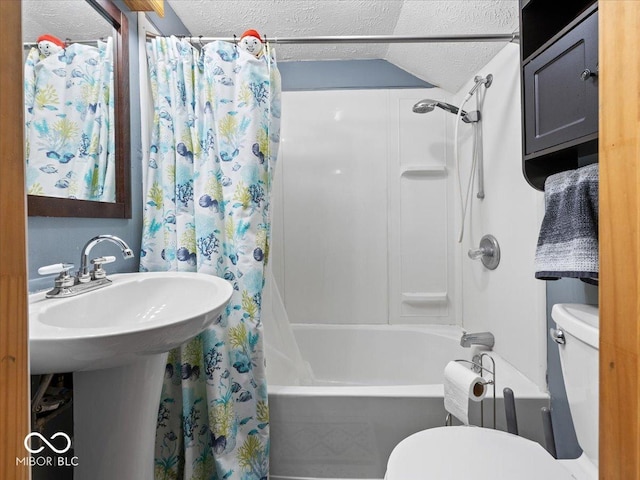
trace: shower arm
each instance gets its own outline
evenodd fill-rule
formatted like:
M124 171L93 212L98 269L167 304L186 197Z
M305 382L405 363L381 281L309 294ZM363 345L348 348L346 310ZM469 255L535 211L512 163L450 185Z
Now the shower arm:
M493 75L489 73L486 77L476 76L474 78L474 82L475 82L473 86L468 93L465 98L465 102L472 96L481 85L485 85L485 88L489 88L491 86L493 79Z
M487 88L491 86L493 79L493 75L489 73L486 77L476 76L474 78L474 84L463 100L460 108L445 102L436 102L434 106L436 106L457 116L460 111L460 117L463 122L468 123L478 123L481 119L481 115L479 110L468 112L460 109L471 97L482 84Z

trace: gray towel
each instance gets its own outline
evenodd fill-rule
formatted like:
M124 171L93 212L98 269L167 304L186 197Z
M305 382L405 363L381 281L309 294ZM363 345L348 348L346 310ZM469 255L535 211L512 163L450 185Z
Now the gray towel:
M578 278L588 283L598 284L599 261L598 252L598 164L594 164L574 170L563 172L549 176L545 183L545 215L542 223L536 251L535 264L535 277L544 280L556 280L562 277Z

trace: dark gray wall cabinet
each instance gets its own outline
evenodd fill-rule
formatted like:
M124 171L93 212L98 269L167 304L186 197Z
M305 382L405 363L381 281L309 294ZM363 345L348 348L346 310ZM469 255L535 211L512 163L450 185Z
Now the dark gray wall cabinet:
M523 141L523 169L525 177L533 187L543 189L546 178L553 173L576 168L584 163L581 159L588 158L588 163L596 159L598 130L598 21L597 4L592 2L571 0L565 5L560 20L572 17L564 27L555 15L554 6L547 0L530 0L522 3L521 16L522 87L524 136Z

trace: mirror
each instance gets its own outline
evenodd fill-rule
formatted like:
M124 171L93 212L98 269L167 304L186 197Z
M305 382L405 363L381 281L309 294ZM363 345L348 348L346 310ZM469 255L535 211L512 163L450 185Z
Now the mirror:
M43 2L39 0L23 0L23 40L26 65L25 83L50 66L52 78L61 79L62 90L73 91L72 86L82 83L87 68L95 65L96 61L112 54L113 78L107 77L105 93L110 82L108 94L113 100L110 112L110 123L97 119L96 106L102 104L81 95L65 95L64 100L55 92L51 93L56 102L44 102L40 89L30 96L25 88L25 121L34 121L34 104L49 118L49 124L33 122L35 134L25 127L27 142L25 154L30 156L27 168L28 215L36 216L114 218L131 218L129 78L128 61L128 24L125 14L110 0L62 0L55 2ZM64 49L48 57L38 54L36 41L43 34L52 35L66 44ZM81 181L90 184L94 192L110 191L98 201L77 198L95 198L74 193L83 191ZM104 142L93 142L87 131L96 131L106 124L112 125L111 134L101 133ZM87 51L94 56L85 59L81 68L74 67L74 56L80 58ZM91 84L96 92L94 77L86 78L85 84ZM44 140L35 136L43 131L48 135ZM41 156L41 161L35 162L35 152ZM105 159L100 167L98 158ZM87 171L88 162L93 170ZM63 105L71 109L63 111ZM56 129L48 127L57 124ZM43 180L38 182L39 174ZM92 126L88 126L89 117Z

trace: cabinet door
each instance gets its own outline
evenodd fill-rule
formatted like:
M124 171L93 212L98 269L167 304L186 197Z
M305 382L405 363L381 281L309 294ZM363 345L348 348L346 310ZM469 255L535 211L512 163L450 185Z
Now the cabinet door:
M524 66L523 74L525 119L525 153L529 154L595 133L598 129L598 83L596 74L598 62L598 38L597 34L598 22L596 11ZM588 75L587 69L593 74Z

